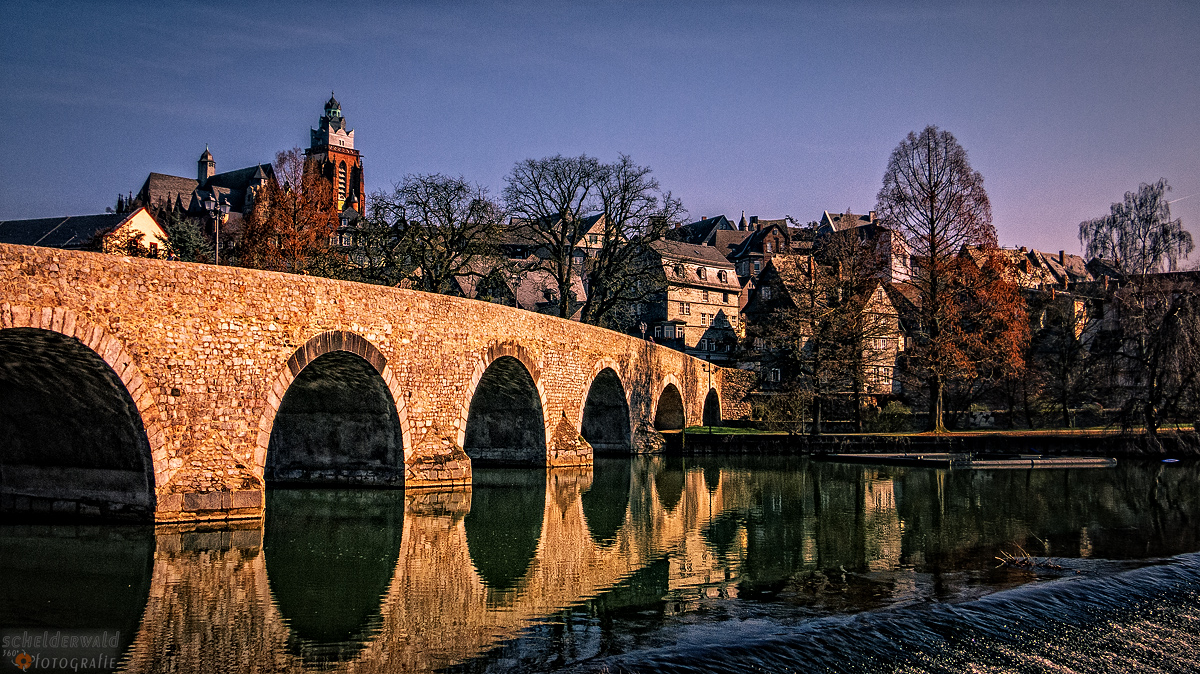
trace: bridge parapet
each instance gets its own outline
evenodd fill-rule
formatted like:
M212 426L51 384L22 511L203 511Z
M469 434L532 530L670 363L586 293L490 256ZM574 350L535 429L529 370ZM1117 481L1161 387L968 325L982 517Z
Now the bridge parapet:
M620 333L498 305L408 290L279 273L0 244L0 353L16 328L60 333L97 354L116 376L145 437L149 498L159 520L255 517L262 513L262 489L277 479L324 480L340 484L393 484L398 474L406 487L469 485L473 447L494 452L538 445L533 460L541 465L589 465L593 451L586 438L589 391L601 372L620 394L594 409L625 414L631 452L655 445L654 417L667 382L682 396L682 423L700 423L709 383L701 361ZM5 403L51 382L15 382L0 373L0 391L8 419L33 440L35 419ZM4 485L4 508L33 509L36 503L64 501L62 494L38 485ZM507 437L472 420L487 417L486 398L494 411L511 404L524 412ZM103 498L88 496L70 508L89 514ZM10 465L19 440L4 446L0 461ZM46 451L70 454L72 442L64 439ZM84 368L63 354L63 368ZM722 371L712 376L713 388L721 389ZM86 456L67 456L66 462L87 463Z

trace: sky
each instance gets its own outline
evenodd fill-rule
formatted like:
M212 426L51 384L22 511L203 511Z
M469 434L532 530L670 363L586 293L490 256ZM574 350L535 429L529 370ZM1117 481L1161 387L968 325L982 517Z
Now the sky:
M1172 212L1200 239L1200 2L703 2L469 2L39 2L0 0L0 104L7 113L0 165L0 219L100 213L120 194L138 191L150 171L192 177L206 143L220 172L271 161L279 150L306 145L331 91L335 91L363 156L367 191L388 190L408 173L462 175L499 195L512 165L525 158L586 154L611 162L623 153L652 168L663 187L681 198L693 219L719 214L818 220L824 210L865 212L873 208L889 155L906 135L933 124L954 134L985 181L1001 245L1079 252L1078 224L1101 215L1137 185L1165 178L1171 186Z

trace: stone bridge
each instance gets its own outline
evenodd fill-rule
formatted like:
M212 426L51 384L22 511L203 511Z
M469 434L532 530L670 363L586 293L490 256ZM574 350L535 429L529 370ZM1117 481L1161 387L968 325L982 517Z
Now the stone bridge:
M280 273L0 244L0 464L3 509L165 521L198 521L261 517L265 483L440 487L470 484L472 462L549 467L590 465L593 451L644 452L662 448L662 431L737 416L738 403L723 396L729 373L692 357L615 332L498 305L413 291Z

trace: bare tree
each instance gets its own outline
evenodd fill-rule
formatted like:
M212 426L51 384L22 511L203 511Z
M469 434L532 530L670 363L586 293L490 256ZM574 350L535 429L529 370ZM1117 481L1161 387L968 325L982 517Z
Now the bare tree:
M434 293L449 293L458 278L487 276L502 260L495 245L502 231L503 210L489 197L484 187L470 183L463 178L433 174L406 176L390 195L379 194L373 197L368 225L371 249L365 257L377 259L380 267L387 268L401 280L408 280L415 288Z
M831 358L840 374L839 385L848 389L853 408L855 430L861 432L863 423L864 397L879 367L891 371L895 364L895 342L900 338L897 315L887 300L879 281L887 270L889 259L882 254L873 232L855 228L829 234L815 242L813 254L828 269L828 291L834 295L830 299L836 310L831 315L830 335L833 344Z
M1195 249L1191 234L1183 229L1180 218L1172 219L1166 193L1171 190L1164 178L1152 184L1141 184L1136 192L1126 192L1123 201L1112 204L1108 215L1080 223L1079 237L1088 257L1100 257L1110 261L1127 274L1142 275L1164 271L1176 271L1181 259L1185 258Z
M835 380L841 373L841 350L835 330L835 321L842 304L836 293L837 279L832 268L819 264L810 256L776 256L771 263L778 275L773 280L768 276L758 295L759 302L765 299L774 307L767 316L748 330L748 337L755 341L760 340L766 357L767 370L779 370L779 387L786 391L807 391L802 399L808 403L811 421L810 432L815 435L822 433L823 412L835 390Z
M577 252L587 230L586 215L596 210L597 183L601 173L601 166L597 159L585 155L570 157L556 156L539 159L527 159L517 163L507 177L503 197L508 211L519 223L513 234L531 241L537 248L537 261L531 268L545 271L552 277L556 286L558 315L563 318L570 317L578 303L572 290L573 281L582 274L584 261Z
M1106 313L1111 312L1110 331L1093 350L1094 357L1107 361L1109 395L1123 403L1122 416L1127 427L1140 420L1150 435L1155 436L1164 420L1184 413L1189 402L1195 403L1200 388L1200 280L1194 272L1130 276L1121 282L1111 296Z
M996 233L991 221L990 202L984 189L982 175L970 167L966 152L949 132L928 125L919 135L910 132L891 154L877 201L876 209L885 225L904 237L910 246L916 267L907 281L919 297L919 318L914 351L910 354L923 378L929 395L930 430L944 431L944 389L947 378L971 369L973 365L961 347L964 335L962 308L956 299L961 290L964 267L958 256L963 246L996 247Z
M602 217L591 231L598 239L597 243L588 242L588 249L596 252L586 262L587 296L582 309L581 321L628 332L637 320L632 310L650 295L665 290L661 283L661 263L648 253L650 243L662 239L671 225L685 214L680 201L669 192L664 193L648 167L636 165L628 155L621 155L614 164L600 164L595 183L595 193Z

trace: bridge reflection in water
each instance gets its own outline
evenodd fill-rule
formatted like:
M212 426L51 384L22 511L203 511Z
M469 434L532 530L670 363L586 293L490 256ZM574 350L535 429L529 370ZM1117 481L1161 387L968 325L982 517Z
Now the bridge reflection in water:
M1200 498L1193 486L1200 477L1198 466L1125 465L1114 470L956 472L815 464L802 461L684 460L644 457L598 461L593 469L477 470L473 489L437 492L302 489L272 491L264 527L176 534L147 527L0 527L4 596L0 627L105 627L121 629L125 671L415 671L450 667L481 656L551 663L562 657L552 637L519 647L511 645L524 634L539 633L574 611L591 615L649 608L661 617L724 601L798 606L805 611L853 612L922 597L936 599L1029 581L1029 576L993 569L996 550L1016 544L1054 557L1146 558L1200 549ZM572 658L601 652L609 625L574 639Z

